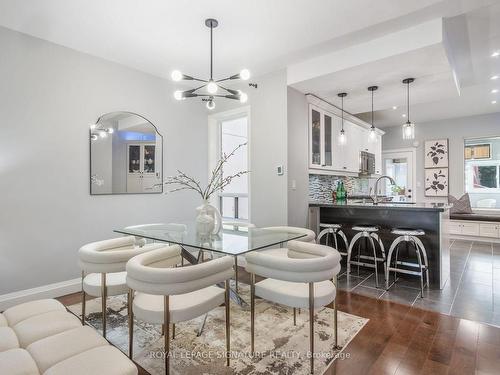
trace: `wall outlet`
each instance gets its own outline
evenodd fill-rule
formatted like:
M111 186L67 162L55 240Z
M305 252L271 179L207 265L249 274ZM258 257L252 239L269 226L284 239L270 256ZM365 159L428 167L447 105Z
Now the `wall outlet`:
M277 166L277 174L281 176L282 175L284 174L283 166L282 165L278 165L280 166Z

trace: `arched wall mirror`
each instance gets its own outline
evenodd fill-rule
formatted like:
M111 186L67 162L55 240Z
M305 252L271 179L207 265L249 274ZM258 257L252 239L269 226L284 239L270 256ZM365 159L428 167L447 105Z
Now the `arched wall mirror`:
M90 126L89 138L90 146L90 195L117 194L141 194L162 193L163 189L162 182L163 137L152 123L145 118L137 114L129 112L113 112L101 116L96 123Z

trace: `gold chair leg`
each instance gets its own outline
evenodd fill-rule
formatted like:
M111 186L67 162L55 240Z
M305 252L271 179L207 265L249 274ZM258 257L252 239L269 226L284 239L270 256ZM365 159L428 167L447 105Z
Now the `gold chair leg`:
M81 276L81 281L82 299L82 314L81 319L82 325L85 325L86 304L86 294L84 290L83 284L84 282L85 273L86 272L82 271Z
M230 346L230 297L229 299L230 293L230 280L226 280L225 283L225 309L226 331L226 366L230 366L230 355L231 351Z
M309 308L310 328L310 374L314 374L314 283L310 282L309 285Z
M251 286L251 317L251 354L253 355L255 351L254 348L255 325L255 274L252 273L250 276Z
M128 313L129 335L129 358L132 359L133 357L133 335L134 331L133 303L134 291L131 289L129 289L128 296Z
M293 323L295 327L296 325L296 319L297 309L295 308L293 308Z
M338 344L338 310L336 300L336 295L333 303L334 313L334 348L337 349L341 349L341 348ZM335 288L337 288L338 278L337 274L333 280L333 282L335 286ZM337 294L337 289L336 292Z
M234 260L235 278L235 290L237 294L238 292L238 285L239 281L238 280L239 276L238 267L238 255L234 256Z
M164 333L165 331L164 338L164 345L165 365L165 375L169 375L169 354L170 326L169 303L169 296L167 295L168 296L164 296Z
M106 306L107 294L106 279L106 275L105 273L101 273L101 287L102 317L102 323L103 337L106 338L106 331L107 315Z

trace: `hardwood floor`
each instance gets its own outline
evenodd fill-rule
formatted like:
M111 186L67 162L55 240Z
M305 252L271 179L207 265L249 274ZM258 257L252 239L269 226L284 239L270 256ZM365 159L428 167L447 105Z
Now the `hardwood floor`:
M500 374L500 329L495 327L405 305L384 300L377 299L339 290L337 300L339 310L370 319L368 323L344 350L345 358L336 360L326 371L325 375L340 374L354 375L361 374L389 374L393 375L412 374L447 374L451 375L470 374ZM58 299L66 305L78 303L81 297L78 292ZM140 375L147 375L146 371L140 369ZM245 276L242 271L242 281L245 282Z

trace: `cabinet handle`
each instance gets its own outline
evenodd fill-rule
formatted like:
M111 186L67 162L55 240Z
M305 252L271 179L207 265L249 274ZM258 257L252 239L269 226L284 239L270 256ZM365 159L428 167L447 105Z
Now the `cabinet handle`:
M348 168L344 166L343 169L347 169Z

